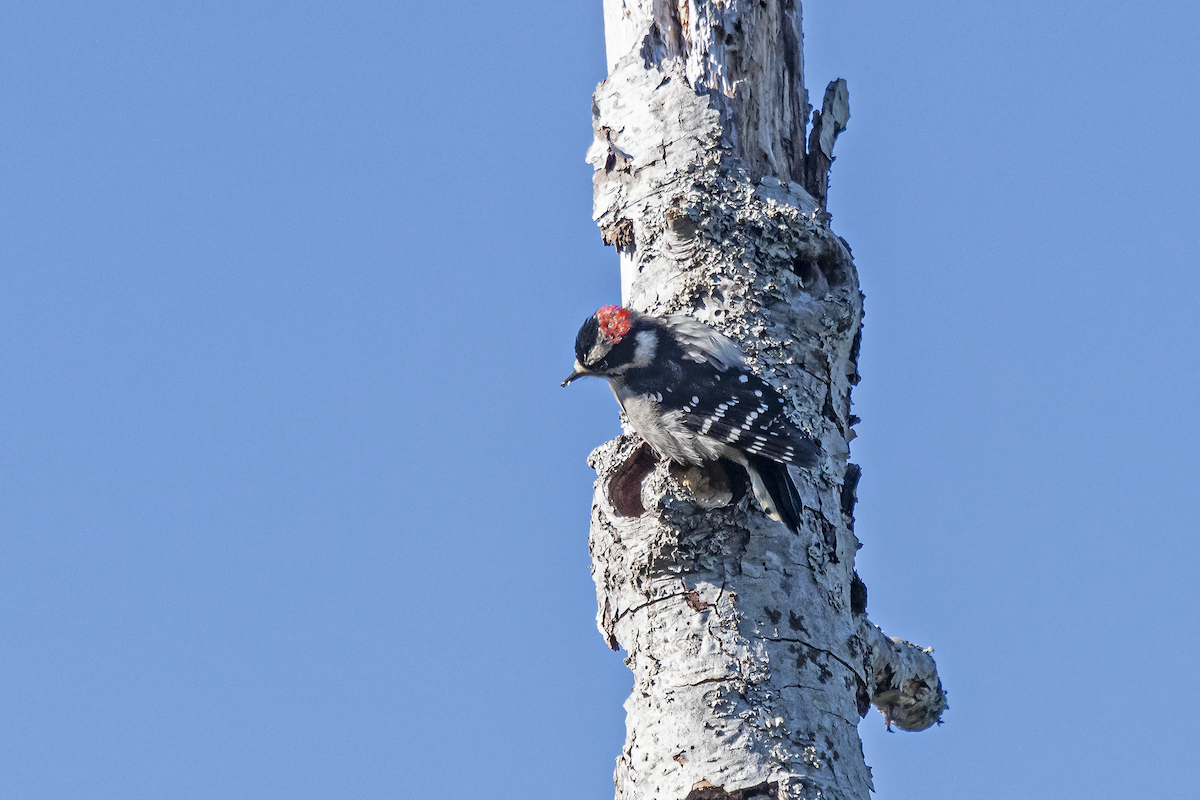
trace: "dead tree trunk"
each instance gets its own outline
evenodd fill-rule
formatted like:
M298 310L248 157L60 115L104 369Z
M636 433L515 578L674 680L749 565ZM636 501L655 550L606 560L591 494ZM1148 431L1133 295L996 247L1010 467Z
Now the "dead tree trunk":
M589 462L598 470L590 543L599 605L598 624L611 648L624 647L635 685L627 702L627 738L615 772L617 800L729 798L866 798L872 785L856 726L873 702L891 726L920 731L936 722L947 705L930 652L884 635L865 615L866 591L855 575L854 505L858 468L847 461L853 425L849 397L857 376L862 300L848 245L831 231L824 205L833 144L849 117L845 81L831 83L810 128L803 78L800 3L789 0L604 0L609 74L594 95L595 214L605 239L621 253L622 303L651 314L689 313L737 339L760 374L786 391L793 419L822 442L823 462L813 471L793 471L804 501L802 531L796 535L760 512L739 468L721 464L685 469L659 462L637 436L626 434L596 449Z

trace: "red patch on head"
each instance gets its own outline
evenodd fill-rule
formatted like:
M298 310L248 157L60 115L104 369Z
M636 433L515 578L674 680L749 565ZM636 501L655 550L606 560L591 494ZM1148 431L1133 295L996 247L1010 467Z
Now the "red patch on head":
M629 309L616 305L607 305L602 307L595 313L601 333L612 344L618 343L631 328L631 315Z

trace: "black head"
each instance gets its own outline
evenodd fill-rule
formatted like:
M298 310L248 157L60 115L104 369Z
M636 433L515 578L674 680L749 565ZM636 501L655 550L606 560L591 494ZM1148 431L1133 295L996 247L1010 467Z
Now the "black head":
M599 324L595 314L584 322L578 332L575 343L575 360L582 365L587 365L588 357L597 343L601 340Z
M561 385L566 386L578 377L591 375L601 377L609 375L614 369L627 363L633 356L635 341L631 331L636 321L634 312L617 305L609 305L601 308L582 325L577 335L575 346L575 369Z

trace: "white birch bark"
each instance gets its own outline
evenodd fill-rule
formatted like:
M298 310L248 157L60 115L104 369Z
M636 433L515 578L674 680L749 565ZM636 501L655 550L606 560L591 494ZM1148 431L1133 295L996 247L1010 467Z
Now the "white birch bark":
M813 471L792 471L805 503L799 536L762 515L739 470L718 465L686 469L659 462L635 434L624 435L598 448L589 458L597 473L590 543L599 604L598 624L610 647L626 649L635 687L627 701L627 738L615 771L617 800L715 800L719 798L868 798L871 784L856 726L873 702L891 726L920 731L938 721L947 704L930 652L885 635L865 617L865 589L854 574L853 504L858 468L848 462L862 299L849 247L830 230L823 204L833 143L849 116L845 82L832 83L809 133L801 51L800 3L786 0L604 0L609 75L594 94L595 215L605 239L621 252L622 303L651 314L686 312L732 335L761 374L786 392L794 420L822 442L824 461Z

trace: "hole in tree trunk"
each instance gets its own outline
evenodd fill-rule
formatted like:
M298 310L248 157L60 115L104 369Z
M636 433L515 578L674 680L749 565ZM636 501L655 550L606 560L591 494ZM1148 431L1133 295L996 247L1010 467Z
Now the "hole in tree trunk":
M846 283L849 277L849 273L845 265L841 259L831 254L827 254L818 260L818 266L828 282L830 286L835 287Z
M801 256L794 259L792 263L792 270L800 280L803 290L814 295L823 295L828 288L828 282L816 262Z
M647 444L643 444L622 464L609 480L607 488L608 497L615 511L621 516L634 517L643 515L646 511L641 499L642 482L654 469L657 461L651 448Z

